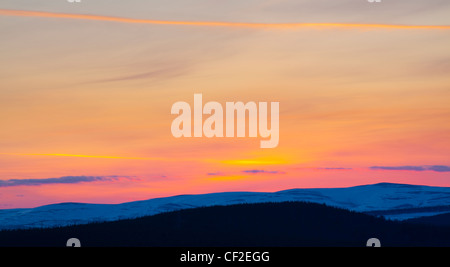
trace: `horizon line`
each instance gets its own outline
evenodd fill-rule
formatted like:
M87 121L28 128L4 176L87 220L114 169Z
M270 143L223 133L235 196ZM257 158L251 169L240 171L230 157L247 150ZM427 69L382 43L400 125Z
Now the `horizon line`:
M370 186L383 184L398 185L418 186L431 187L450 188L450 187L442 186L415 184L398 183L390 182L376 182L378 183L366 184L361 184L349 186L339 187L298 187L279 190L273 191L251 191L247 190L227 191L223 191L204 193L195 193L173 194L165 196L149 198L130 201L114 203L98 202L94 203L90 202L77 202L75 201L57 202L30 207L28 208L0 208L0 210L26 209L33 209L37 208L51 205L68 204L84 204L107 205L117 205L135 202L157 199L168 198L180 196L196 196L213 194L234 193L277 193L285 191L295 190L299 190L306 189L304 190L315 189L343 189L364 186Z
M450 29L450 25L413 25L391 24L349 23L273 23L239 22L225 22L203 21L179 21L161 20L139 19L109 16L82 14L64 13L60 13L40 11L15 10L5 9L0 9L0 15L12 16L29 17L61 18L70 19L91 20L117 22L125 23L144 24L169 25L198 26L230 27L245 28L265 28L284 29L307 28L372 28L395 29Z

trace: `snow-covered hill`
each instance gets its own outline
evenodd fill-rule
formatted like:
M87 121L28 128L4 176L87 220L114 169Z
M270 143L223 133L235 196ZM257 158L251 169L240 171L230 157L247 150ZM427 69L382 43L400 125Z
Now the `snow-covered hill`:
M0 229L5 229L60 226L74 224L82 224L97 221L108 221L152 215L163 212L198 207L218 205L226 205L242 203L276 202L291 201L305 201L317 203L324 203L328 205L361 212L384 211L379 213L389 218L402 220L416 217L432 215L450 211L450 187L433 187L401 184L381 183L379 184L367 185L344 188L296 189L286 190L272 193L254 192L233 192L196 195L184 195L118 204L97 204L65 203L49 205L28 209L12 209L0 210Z

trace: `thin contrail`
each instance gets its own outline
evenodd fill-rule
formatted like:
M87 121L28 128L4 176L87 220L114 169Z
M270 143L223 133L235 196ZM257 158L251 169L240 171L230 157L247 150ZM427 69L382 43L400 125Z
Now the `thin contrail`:
M282 29L305 28L331 28L335 27L342 28L375 28L398 29L450 29L450 25L406 25L384 24L335 23L252 23L230 22L191 21L172 21L158 20L140 19L105 16L95 15L77 14L59 13L36 11L12 10L0 9L0 15L13 16L38 17L90 20L105 21L126 23L147 24L170 25L197 26L223 27L258 28L271 28Z

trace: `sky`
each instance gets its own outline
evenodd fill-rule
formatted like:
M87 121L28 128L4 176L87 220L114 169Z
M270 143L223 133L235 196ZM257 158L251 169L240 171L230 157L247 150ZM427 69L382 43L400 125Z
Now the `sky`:
M450 187L450 106L450 2L443 0L382 0L381 4L360 0L191 0L157 1L81 0L80 4L59 0L2 0L0 7L0 209L33 207L62 202L115 203L175 195L233 191L261 191L270 192L292 188L342 187L383 182L403 183ZM202 93L204 102L215 101L224 105L229 101L280 102L280 139L277 148L261 149L260 138L173 138L170 125L177 116L170 113L174 102L184 101L192 105L195 93Z

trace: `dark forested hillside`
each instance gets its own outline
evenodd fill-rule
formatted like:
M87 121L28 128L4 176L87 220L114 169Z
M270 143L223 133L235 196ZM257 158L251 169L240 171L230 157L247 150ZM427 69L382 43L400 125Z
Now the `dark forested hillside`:
M374 237L380 240L382 246L450 246L450 227L434 227L388 221L368 215L312 203L296 202L276 203L245 204L226 206L218 206L183 210L134 219L111 222L47 229L37 229L0 232L0 246L65 246L67 240L73 237L78 238L84 246L203 246L264 246L268 247L277 246L365 246L368 239Z
M410 219L409 218L406 222L410 223L427 225L442 226L450 227L450 213L446 213L442 214L430 216L427 216Z

